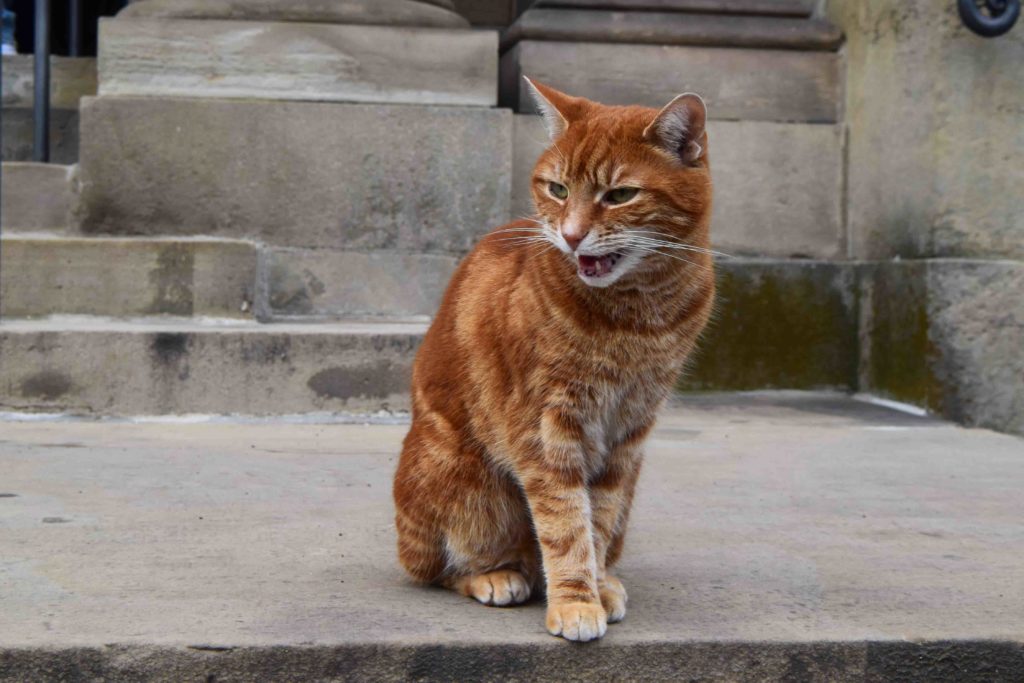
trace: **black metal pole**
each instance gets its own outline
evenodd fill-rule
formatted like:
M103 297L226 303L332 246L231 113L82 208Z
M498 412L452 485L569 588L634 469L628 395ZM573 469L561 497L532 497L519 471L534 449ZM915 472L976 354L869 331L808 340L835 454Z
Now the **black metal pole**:
M69 55L75 57L81 56L82 48L82 23L81 0L68 0L69 4Z
M48 162L50 154L49 136L50 108L50 0L35 0L34 80L34 160L38 162Z

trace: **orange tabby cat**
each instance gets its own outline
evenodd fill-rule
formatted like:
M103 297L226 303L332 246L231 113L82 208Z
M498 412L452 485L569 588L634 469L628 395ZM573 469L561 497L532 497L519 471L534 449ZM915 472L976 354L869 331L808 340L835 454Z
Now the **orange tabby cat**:
M708 238L711 198L704 102L694 94L680 95L662 109L605 106L529 82L553 142L535 166L532 188L538 218L515 222L486 236L458 268L416 358L413 376L413 418L393 485L400 561L415 579L447 586L488 605L518 605L546 586L548 631L568 639L586 641L603 636L608 623L624 618L627 591L608 570L620 556L645 440L711 312L714 284Z

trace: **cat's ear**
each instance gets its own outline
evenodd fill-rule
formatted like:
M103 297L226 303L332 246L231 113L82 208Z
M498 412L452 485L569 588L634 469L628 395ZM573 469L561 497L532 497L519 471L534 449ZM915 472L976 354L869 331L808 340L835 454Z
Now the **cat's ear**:
M662 148L688 165L694 163L703 156L706 150L707 140L705 127L707 112L703 99L698 95L691 93L686 93L676 97L660 111L654 120L643 132L644 139Z
M568 127L572 120L578 117L584 101L580 98L572 97L550 87L534 81L525 76L523 77L543 119L550 138L554 140L561 136Z

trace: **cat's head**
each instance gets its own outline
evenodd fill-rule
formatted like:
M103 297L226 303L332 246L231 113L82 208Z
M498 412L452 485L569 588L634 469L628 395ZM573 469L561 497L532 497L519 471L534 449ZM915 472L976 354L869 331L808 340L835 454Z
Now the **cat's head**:
M533 172L532 193L544 237L575 263L580 280L593 287L606 287L635 272L682 265L707 252L707 234L711 200L711 183L707 156L706 109L702 98L692 93L679 95L660 110L636 106L608 106L568 95L527 79L553 144L542 154Z

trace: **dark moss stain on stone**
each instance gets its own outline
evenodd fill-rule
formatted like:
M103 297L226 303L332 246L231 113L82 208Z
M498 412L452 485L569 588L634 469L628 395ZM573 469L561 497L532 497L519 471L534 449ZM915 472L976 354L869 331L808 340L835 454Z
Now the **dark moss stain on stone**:
M194 264L195 256L191 244L176 244L162 248L157 258L157 267L149 273L150 284L155 290L154 297L147 310L148 313L186 316L192 316L194 309Z
M698 351L679 387L688 390L749 390L771 388L809 389L814 388L854 389L857 379L857 315L856 298L850 295L853 278L850 266L836 263L806 262L780 263L737 262L721 264L717 269L718 294L715 315L704 334Z
M172 364L177 362L188 354L188 335L181 333L158 333L153 336L151 344L151 350L156 359L163 364Z
M245 339L240 351L241 358L247 364L267 365L290 362L292 339L289 335L276 335L272 336L255 336Z
M862 341L865 352L863 379L866 386L861 388L899 400L941 411L942 395L941 385L932 371L932 359L935 354L929 335L927 264L923 262L891 263L874 264L866 271L861 289L867 312Z
M294 315L309 314L314 312L314 308L311 293L301 275L289 269L285 264L278 262L272 262L268 272L269 301L272 312L278 314ZM322 288L323 283L317 280Z
M39 399L46 401L53 401L67 394L73 387L73 383L69 377L63 373L52 371L42 371L29 376L20 383L20 392L23 397Z
M395 364L388 361L379 361L375 363L354 367L335 367L322 370L311 377L306 385L321 398L345 400L353 398L385 398L392 394L408 392L411 376L411 370L409 366Z

